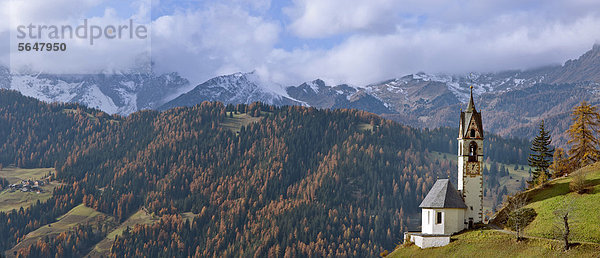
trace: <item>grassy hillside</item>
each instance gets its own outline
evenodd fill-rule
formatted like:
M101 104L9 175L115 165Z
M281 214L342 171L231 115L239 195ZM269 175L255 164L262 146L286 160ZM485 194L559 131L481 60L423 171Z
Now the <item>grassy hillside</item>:
M417 245L403 246L399 248L386 257L561 257L565 256L570 257L597 257L600 252L600 245L590 244L582 244L572 247L572 249L566 252L562 251L562 243L559 241L540 239L530 239L520 242L516 242L513 235L493 230L485 229L465 232L452 237L451 243L447 246L436 248L420 249Z
M45 237L52 237L72 229L79 225L98 223L105 223L111 226L115 225L115 220L113 217L97 211L81 204L72 209L64 215L58 218L56 222L43 226L32 232L26 235L22 241L14 247L6 252L7 255L10 255L21 248L29 245Z
M572 176L553 180L548 187L541 189L536 189L528 191L530 195L531 201L528 207L534 208L538 214L536 218L525 230L526 235L548 238L559 238L561 222L553 212L558 209L568 209L572 210L570 218L571 238L575 241L586 241L600 243L600 227L598 223L600 220L600 163L595 164L581 169L574 173L586 173L586 181L590 188L588 193L580 194L569 192L569 184L572 180Z
M40 179L50 173L55 173L55 170L52 168L42 168L26 169L11 167L7 167L0 169L0 177L5 178L12 184L15 183L22 181L20 180L33 179L31 180Z
M230 117L228 112L228 114L221 126L222 127L226 129L230 130L234 132L238 132L242 126L246 126L253 122L257 122L263 118L263 116L259 117L253 117L247 114L248 113L243 113L233 114L233 117Z
M152 224L159 221L160 217L150 214L143 208L135 213L125 221L113 229L104 239L94 246L92 250L88 255L88 257L105 257L110 255L110 248L112 245L116 236L121 235L125 230L128 227L132 228L136 225L145 225ZM181 214L182 217L191 221L197 215L190 212L186 212Z
M135 213L125 221L111 231L104 239L94 246L94 247L88 256L93 257L99 257L106 256L110 254L110 248L114 240L117 235L121 235L126 228L129 227L131 228L138 224L151 224L159 220L148 213L143 209L141 209Z

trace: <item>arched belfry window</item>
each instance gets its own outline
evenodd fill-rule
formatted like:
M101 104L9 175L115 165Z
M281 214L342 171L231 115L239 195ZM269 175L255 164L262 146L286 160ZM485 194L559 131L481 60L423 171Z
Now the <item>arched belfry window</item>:
M474 138L475 136L475 129L471 129L470 132L470 137Z
M471 142L469 146L469 156L468 161L477 161L477 150L478 148L476 143L475 142Z

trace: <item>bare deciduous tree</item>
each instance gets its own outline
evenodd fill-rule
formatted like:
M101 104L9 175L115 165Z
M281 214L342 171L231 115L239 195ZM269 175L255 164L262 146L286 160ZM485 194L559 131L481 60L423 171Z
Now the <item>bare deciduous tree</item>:
M530 208L524 208L527 204L527 195L523 194L518 194L506 200L508 201L508 212L507 224L510 228L516 232L517 241L521 241L523 238L523 231L526 226L534 220L537 215L534 209Z
M560 237L564 242L564 251L568 250L570 246L569 240L570 230L569 224L573 222L571 218L573 217L573 209L572 200L570 201L565 200L560 208L554 211L554 213L556 216L555 230Z

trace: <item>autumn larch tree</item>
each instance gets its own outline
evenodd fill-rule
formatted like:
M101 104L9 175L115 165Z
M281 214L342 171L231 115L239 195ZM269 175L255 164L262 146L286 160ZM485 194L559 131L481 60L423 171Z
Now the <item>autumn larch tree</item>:
M571 149L569 150L570 160L573 166L577 168L596 162L600 156L600 150L598 150L599 142L595 135L600 127L600 115L597 111L596 107L592 106L585 101L582 101L581 104L573 109L572 117L573 123L567 131L569 138L568 144L570 145Z
M535 169L532 172L532 179L529 184L531 185L543 184L550 176L548 168L550 166L554 150L551 146L552 140L549 132L545 130L544 123L543 119L539 126L539 131L537 136L533 139L532 144L530 148L532 152L529 156L528 161L530 166Z
M556 178L572 172L571 166L569 163L569 159L564 149L562 148L557 148L554 153L552 165L549 167L552 171L552 174L554 178Z

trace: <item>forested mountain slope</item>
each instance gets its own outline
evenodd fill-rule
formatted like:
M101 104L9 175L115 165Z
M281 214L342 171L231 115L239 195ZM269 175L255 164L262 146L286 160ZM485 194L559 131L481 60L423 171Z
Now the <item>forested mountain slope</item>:
M56 179L64 183L49 200L26 209L0 214L0 247L1 251L10 249L29 232L50 223L80 203L109 215L122 222L142 207L162 218L157 224L135 227L116 240L111 251L116 256L141 254L172 256L209 255L282 255L289 253L305 256L339 255L372 256L397 244L406 225L407 215L417 212L416 208L436 178L454 175L456 169L448 162L430 158L429 151L449 152L456 149L456 130L445 128L433 130L413 129L362 111L350 110L321 110L303 107L276 107L259 104L227 106L215 102L164 111L140 111L127 117L110 116L103 112L73 104L46 104L12 91L0 90L0 164L15 164L20 167L56 167ZM489 136L488 156L499 162L522 163L527 149L526 142ZM64 238L79 240L62 242L63 245L88 246L105 234L101 225L90 225ZM233 131L224 126L235 113L245 113L262 119ZM59 241L37 242L40 249L57 250ZM181 218L183 211L198 214L191 222Z

